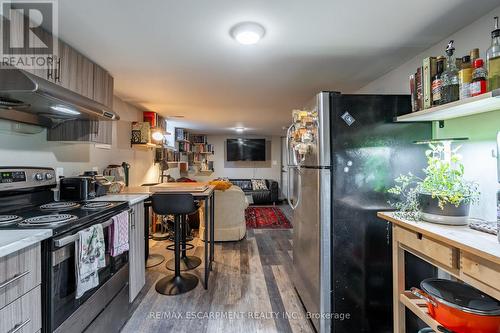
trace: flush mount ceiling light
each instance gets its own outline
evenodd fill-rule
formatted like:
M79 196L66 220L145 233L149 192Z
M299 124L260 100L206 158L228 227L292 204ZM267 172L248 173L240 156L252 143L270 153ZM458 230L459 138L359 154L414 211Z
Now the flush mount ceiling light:
M236 130L235 131L239 133L241 133L246 129L243 127L238 127L234 129Z
M51 109L58 112L65 114L72 115L79 115L80 113L80 112L70 108L63 106L58 105L56 106L51 106Z
M243 22L238 24L237 24L231 28L230 33L233 38L241 44L248 45L254 44L258 43L260 39L264 36L265 32L265 28L258 23L252 22Z

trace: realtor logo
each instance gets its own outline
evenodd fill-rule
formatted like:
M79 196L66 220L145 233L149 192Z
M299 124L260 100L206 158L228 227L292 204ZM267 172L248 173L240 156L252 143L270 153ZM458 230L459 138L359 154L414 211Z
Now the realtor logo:
M2 63L24 69L31 69L46 68L53 59L52 57L57 54L57 37L58 33L57 16L57 2L49 0L41 1L31 0L33 1L1 1L1 15L2 39L1 41Z

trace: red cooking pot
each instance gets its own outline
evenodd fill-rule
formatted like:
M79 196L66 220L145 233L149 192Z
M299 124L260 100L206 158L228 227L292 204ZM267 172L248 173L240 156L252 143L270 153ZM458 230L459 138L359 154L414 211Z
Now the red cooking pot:
M423 280L420 285L422 290L415 288L410 289L413 294L427 301L427 305L430 316L432 317L447 329L457 333L500 333L500 302L467 284L449 280L432 278Z

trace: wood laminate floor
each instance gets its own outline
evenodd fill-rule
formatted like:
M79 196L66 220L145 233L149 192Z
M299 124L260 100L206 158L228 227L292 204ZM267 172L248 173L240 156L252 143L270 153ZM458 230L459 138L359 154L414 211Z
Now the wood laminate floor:
M191 332L195 333L212 332L314 332L312 326L305 316L304 310L291 281L292 247L292 230L248 230L246 238L239 242L223 242L215 244L215 265L210 277L208 290L204 290L201 281L203 265L192 271L200 278L200 282L195 290L179 296L166 296L158 294L154 287L155 282L169 272L165 268L164 264L148 269L146 285L140 295L134 312L122 331L126 333L151 332ZM172 258L172 253L164 249L167 242L150 242L152 253L161 253L168 258ZM203 242L195 238L193 242L196 246L191 252L203 259Z

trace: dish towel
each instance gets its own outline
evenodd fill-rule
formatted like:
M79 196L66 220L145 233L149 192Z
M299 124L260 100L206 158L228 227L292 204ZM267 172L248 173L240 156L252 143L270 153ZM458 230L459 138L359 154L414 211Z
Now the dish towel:
M78 232L78 239L75 243L75 254L76 275L77 284L76 299L80 298L87 291L99 285L98 269L106 266L105 261L105 243L102 225L98 224L92 226L89 228Z
M127 211L126 211L112 217L113 222L110 226L109 235L109 242L111 249L110 253L113 257L121 254L129 250L129 215Z

